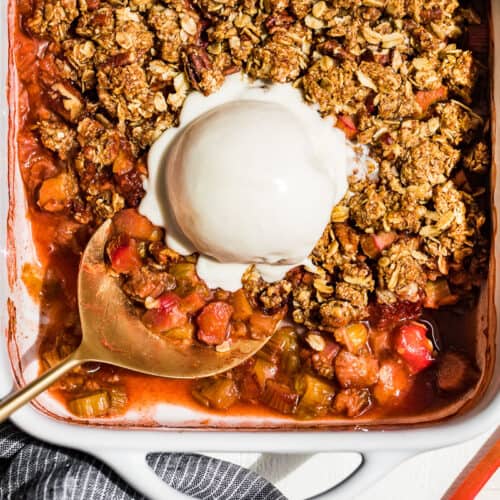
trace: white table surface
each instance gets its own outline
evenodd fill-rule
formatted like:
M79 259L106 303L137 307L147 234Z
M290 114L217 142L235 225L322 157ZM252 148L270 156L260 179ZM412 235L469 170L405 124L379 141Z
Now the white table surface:
M430 500L440 499L461 471L492 433L488 432L470 441L444 449L424 453L409 459L401 464L358 498L360 500ZM236 463L251 469L273 482L291 500L301 500L315 494L340 480L356 467L360 460L359 456L354 454L329 454L284 456L267 454L263 455L252 453L245 454L231 453L215 453L209 455ZM500 469L491 478L477 497L478 500L500 500Z

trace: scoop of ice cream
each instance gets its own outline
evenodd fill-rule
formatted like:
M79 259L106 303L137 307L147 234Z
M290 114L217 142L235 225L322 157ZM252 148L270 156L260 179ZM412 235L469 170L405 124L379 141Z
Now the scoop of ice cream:
M221 262L274 263L292 264L301 262L309 254L325 228L339 188L332 171L335 167L335 158L331 158L331 169L316 152L307 132L291 111L279 104L255 101L238 101L225 104L205 113L189 124L178 138L166 157L166 180L168 200L179 228L198 251Z
M147 193L139 210L155 223L166 227L168 246L181 253L199 252L197 272L212 287L235 289L241 286L241 275L249 264L255 264L264 277L270 281L281 278L288 269L305 261L328 224L332 208L344 195L347 189L347 158L349 149L342 132L334 128L332 118L322 118L314 108L304 102L300 92L289 85L266 85L261 82L249 82L234 74L219 91L207 97L195 92L187 97L181 114L179 127L167 130L152 147L148 159L150 177L146 187Z

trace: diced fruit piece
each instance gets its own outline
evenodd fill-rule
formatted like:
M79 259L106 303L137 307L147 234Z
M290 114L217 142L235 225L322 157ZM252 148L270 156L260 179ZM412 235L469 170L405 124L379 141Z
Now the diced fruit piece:
M273 335L257 354L258 357L273 363L277 363L284 352L297 352L298 346L297 336L293 328L289 327L282 327Z
M231 297L232 293L226 290L220 289L222 288L217 288L214 292L214 296L215 300L227 302L229 302Z
M234 338L238 338L247 337L248 333L248 329L246 324L244 322L240 321L235 321L231 323L231 337Z
M174 292L167 292L159 296L156 300L157 304L157 308L166 310L170 310L175 307L180 305L181 301L180 297Z
M449 287L448 281L444 278L433 281L427 281L425 288L425 297L423 305L427 308L437 309L441 306L455 304L458 300L458 295L452 294Z
M391 336L390 331L386 329L380 330L376 330L372 329L370 332L370 346L374 355L378 358L383 357L392 350L392 340Z
M376 258L384 249L388 247L396 240L397 236L396 232L380 232L376 234L365 234L361 236L361 246L363 251L368 257L372 258Z
M197 401L205 406L223 410L227 409L238 401L238 390L234 381L227 378L211 378L201 380L196 384L192 394Z
M256 378L261 388L264 389L266 384L266 380L274 378L277 373L278 368L276 364L271 363L260 358L256 358L255 365L254 367Z
M161 230L155 226L145 217L140 214L134 209L124 209L114 216L113 223L114 229L116 233L124 233L133 238L141 240L158 241L161 237Z
M188 320L186 313L180 309L180 299L174 292L167 292L156 299L158 302L158 307L149 310L143 315L142 320L146 327L156 333L165 332L171 329L185 326L187 324Z
M442 86L438 88L430 90L421 90L416 92L415 97L418 104L422 110L422 114L425 115L429 107L437 102L447 99L448 95L448 90L446 86Z
M337 394L334 401L333 407L336 412L342 414L346 414L348 417L353 418L359 416L365 412L371 406L370 393L368 389L344 389Z
M339 343L343 345L352 353L357 354L366 343L368 338L368 329L364 323L355 323L335 330L335 338Z
M181 299L181 309L185 312L189 314L193 314L200 310L206 303L205 299L199 292L195 291L190 293L185 297Z
M243 289L239 289L233 294L231 302L234 308L233 317L235 320L244 321L250 317L253 312L253 310L249 302Z
M281 314L267 315L257 311L252 313L249 319L249 325L252 337L255 338L260 338L265 337L272 334L281 318Z
M260 386L256 378L255 374L251 374L242 379L239 383L240 397L241 401L250 402L254 404L258 403L258 402L263 390Z
M120 387L113 387L110 392L110 403L111 409L116 410L122 410L126 406L128 401L128 397L126 392L124 388Z
M177 280L186 280L194 282L197 281L196 268L194 263L184 262L180 263L176 263L171 265L169 269L170 274L174 275Z
M165 332L171 329L184 326L186 324L187 320L185 313L181 312L178 307L176 307L170 311L162 309L153 309L148 311L143 315L142 320L146 327L156 333Z
M139 269L142 265L142 261L136 240L124 234L122 234L112 239L108 246L107 251L111 262L111 266L114 271L118 273L130 273L135 270Z
M468 359L462 354L455 352L446 352L439 360L437 374L437 386L442 390L448 392L456 392L464 389L467 385L474 377L474 371Z
M279 364L281 372L289 376L295 374L300 368L300 357L298 353L293 351L285 351L281 356L280 364Z
M431 341L427 336L427 329L425 325L413 321L402 326L397 330L395 338L395 348L398 353L406 362L409 368L412 373L417 373L426 368L434 362L433 349L433 345Z
M358 131L353 119L353 118L347 115L339 115L337 118L336 127L342 130L345 134L348 139L353 139L356 135Z
M262 393L263 388L259 384L255 370L256 358L250 358L233 370L234 378L238 387L241 400L246 402L257 403Z
M68 402L68 406L71 412L81 418L91 418L104 415L109 409L111 404L111 400L108 391L102 390L90 394L73 399Z
M373 241L376 249L380 252L391 245L397 238L397 234L394 232L380 232L373 235Z
M229 328L229 324L233 310L233 307L228 303L220 301L216 301L208 304L203 308L197 319L197 323L199 328L197 334L198 340L209 345L216 345L220 344L226 339Z
M165 337L170 339L183 340L193 340L194 336L195 326L189 322L185 324L185 325L169 329L164 333Z
M396 302L389 304L378 303L370 305L370 325L376 328L383 329L390 328L392 324L408 320L418 319L421 316L422 306L421 302L396 301Z
M57 176L47 179L41 185L38 196L38 204L43 210L51 212L58 212L68 207L73 199L78 194L78 186L74 177L68 173L62 173Z
M373 394L380 405L396 405L404 399L408 392L412 384L412 379L402 363L394 360L387 360L382 363L379 372L379 379L373 390Z
M197 290L201 283L196 274L195 265L190 263L180 263L169 267L169 273L173 275L176 279L177 286L175 291L181 296L186 296L195 291L200 291L202 295L209 299L209 294L204 295L202 290ZM176 267L178 266L183 266L180 268Z
M378 372L379 368L377 359L370 355L363 355L357 356L346 350L342 350L337 356L335 360L335 374L341 386L347 388L352 387L361 388L368 387L375 384L378 379Z
M299 395L289 387L273 380L268 380L261 400L268 406L281 413L287 414L291 414L295 413L299 399Z
M295 384L295 389L301 396L300 402L297 409L297 415L302 418L310 418L324 415L327 413L335 393L334 387L328 383L320 379L309 374L301 374L296 377Z

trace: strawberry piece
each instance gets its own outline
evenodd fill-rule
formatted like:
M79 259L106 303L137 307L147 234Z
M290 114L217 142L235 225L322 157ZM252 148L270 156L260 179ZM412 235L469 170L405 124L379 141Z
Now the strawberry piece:
M136 240L125 235L120 235L119 237L112 240L108 247L108 254L111 262L111 266L114 271L118 273L130 273L134 270L139 269L142 265L142 261Z
M358 131L353 119L353 118L347 115L338 115L337 120L336 127L342 130L348 139L352 139L356 136Z
M188 320L187 314L180 308L181 300L174 292L168 292L163 294L157 299L158 303L158 307L149 310L143 315L142 320L145 325L151 330L156 333L168 331L173 328L181 327L187 324Z
M140 214L134 209L123 209L114 217L113 222L114 229L116 233L124 233L133 238L141 240L158 241L161 236L161 230L155 226L145 217Z
M206 304L206 300L204 298L199 292L193 291L181 300L181 304L180 306L183 311L189 314L193 314L200 310Z
M368 257L373 258L377 257L383 250L391 245L397 238L397 234L393 232L380 232L376 234L368 234L362 235L361 240L361 246L364 252Z
M404 400L412 386L413 381L403 363L399 361L389 359L383 362L380 367L379 374L379 379L373 389L373 393L378 403L382 405L390 405L395 406Z
M197 334L199 340L204 343L210 345L219 345L226 339L228 332L230 319L233 312L233 307L226 302L216 301L208 304L203 308L197 319L197 323L199 328Z
M437 102L447 99L448 95L448 90L446 86L442 86L438 88L430 90L421 90L416 92L415 97L416 100L422 110L422 115L425 115L431 105L435 104Z
M397 352L406 362L409 368L412 373L417 373L426 368L434 362L433 349L433 345L431 341L427 336L427 329L425 325L417 322L410 322L400 327L396 333L395 342L395 347Z

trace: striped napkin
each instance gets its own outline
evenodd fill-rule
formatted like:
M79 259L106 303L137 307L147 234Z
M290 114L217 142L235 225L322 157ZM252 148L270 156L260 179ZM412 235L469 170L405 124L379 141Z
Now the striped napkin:
M35 439L21 431L9 422L0 425L0 500L124 500L144 498L105 465L91 456L74 450L53 446ZM282 493L266 480L253 472L231 463L195 454L169 453L153 453L147 456L148 463L161 478L174 488L195 498L210 500L286 500Z

